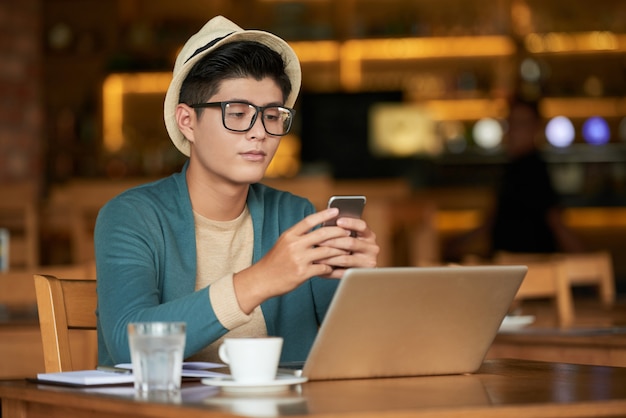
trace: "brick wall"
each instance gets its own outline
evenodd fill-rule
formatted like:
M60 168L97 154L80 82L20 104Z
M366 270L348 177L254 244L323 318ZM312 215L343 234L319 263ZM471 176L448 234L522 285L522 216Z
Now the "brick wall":
M0 183L22 180L30 180L39 181L42 172L41 159L42 143L44 139L43 131L41 68L42 64L41 31L41 0L21 0L19 1L0 1Z

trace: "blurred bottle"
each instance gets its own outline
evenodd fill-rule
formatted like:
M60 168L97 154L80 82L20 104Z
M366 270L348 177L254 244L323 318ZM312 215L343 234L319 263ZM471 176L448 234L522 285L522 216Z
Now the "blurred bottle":
M10 237L8 229L4 228L0 228L0 272L4 272L8 271L9 267L9 243Z

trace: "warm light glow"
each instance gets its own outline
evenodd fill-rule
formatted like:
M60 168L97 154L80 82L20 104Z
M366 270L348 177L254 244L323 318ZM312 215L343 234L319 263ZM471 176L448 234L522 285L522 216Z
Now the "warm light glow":
M299 138L290 134L281 138L279 146L272 161L266 171L265 176L269 178L286 177L293 177L297 175L300 169L300 157L301 143Z
M384 157L407 157L421 154L436 155L440 153L442 146L435 132L435 125L429 114L422 106L401 104L381 103L371 107L369 114L369 147L373 155Z
M478 210L469 209L467 210L438 210L435 219L436 230L443 232L452 232L470 230L474 229L480 226L483 221L481 212Z
M338 61L340 56L340 46L339 42L333 41L306 41L301 42L289 42L290 45L302 63L329 62Z
M348 41L342 46L340 60L340 79L343 86L350 90L357 90L361 83L362 78L361 65L361 47L359 41Z
M477 120L483 117L489 117L499 119L504 118L508 112L507 102L503 99L462 99L458 100L429 100L423 104L433 119L437 121L451 120L466 121L470 121Z
M533 26L532 12L529 6L525 1L521 0L516 0L511 5L511 22L514 29L517 34L526 34L532 31L534 24Z
M544 117L551 118L556 116L563 115L573 118L585 118L589 116L590 108L595 115L607 118L612 117L619 117L626 114L626 99L620 98L546 98L541 101L541 112Z
M567 225L571 227L588 228L605 228L626 227L626 211L622 208L589 208L570 208L564 210L564 219Z
M446 37L348 40L339 45L340 77L342 84L346 89L355 90L360 87L362 78L361 65L364 61L375 61L379 60L388 61L442 58L471 58L513 55L516 50L513 41L507 37L499 36L487 36L469 37ZM298 54L299 47L304 53L299 57L302 63L326 61L335 53L336 44L331 42L294 43L291 44ZM318 44L323 52L317 53L316 49Z
M515 51L515 47L512 41L506 37L496 36L469 37L445 37L417 38L379 39L347 41L345 45L358 50L359 57L363 60L383 60L416 59L478 57L512 55Z
M594 32L570 33L566 33L552 32L543 34L533 33L526 36L524 40L525 46L529 52L538 54L545 53L579 53L602 52L622 52L626 51L626 35L617 34L607 31L592 31Z
M103 87L103 139L105 149L110 152L115 152L120 150L123 146L125 141L123 129L124 125L124 95L129 94L165 93L169 85L172 76L170 72L160 73L127 73L111 74L104 80Z
M123 109L124 81L122 75L111 75L105 79L103 86L103 135L105 148L111 151L119 150L122 146L124 139L122 131Z

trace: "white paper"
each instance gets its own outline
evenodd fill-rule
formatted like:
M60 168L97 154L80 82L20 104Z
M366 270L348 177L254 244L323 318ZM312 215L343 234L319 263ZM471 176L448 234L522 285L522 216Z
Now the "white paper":
M228 374L210 371L208 369L220 368L226 365L218 363L202 362L183 362L181 377L195 377L199 378L210 377L219 377L228 376ZM117 368L132 370L132 363L122 363L114 365Z
M134 382L134 378L132 374L127 374L94 370L80 370L78 371L74 371L54 373L39 373L36 377L40 380L61 383L65 383L81 385L92 385L115 384L131 383Z

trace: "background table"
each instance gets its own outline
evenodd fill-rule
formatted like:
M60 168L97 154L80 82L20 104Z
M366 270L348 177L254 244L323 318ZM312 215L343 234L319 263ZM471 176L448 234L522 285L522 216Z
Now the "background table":
M559 327L554 308L550 303L539 301L522 305L523 314L535 316L535 323L515 331L499 333L490 348L486 358L515 358L529 360L626 367L626 300L622 299L610 308L602 307L595 298L576 298L576 320L570 327Z

